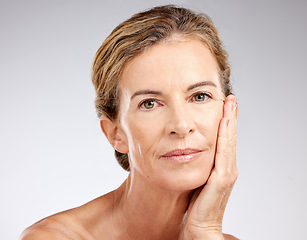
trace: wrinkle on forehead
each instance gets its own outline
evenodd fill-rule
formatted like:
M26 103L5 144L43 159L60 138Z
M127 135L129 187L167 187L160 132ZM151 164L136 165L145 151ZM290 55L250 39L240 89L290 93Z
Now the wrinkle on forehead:
M125 100L125 105L129 99L129 95L133 95L137 91L158 91L167 94L174 89L180 89L181 92L186 92L190 84L194 84L200 81L213 81L217 86L217 91L220 98L224 99L218 65L214 56L206 45L198 39L191 39L183 38L179 35L175 35L167 41L158 43L154 45L127 62L123 70L119 84L119 89L122 96L122 100ZM203 51L202 56L197 53ZM194 43L189 45L192 41Z

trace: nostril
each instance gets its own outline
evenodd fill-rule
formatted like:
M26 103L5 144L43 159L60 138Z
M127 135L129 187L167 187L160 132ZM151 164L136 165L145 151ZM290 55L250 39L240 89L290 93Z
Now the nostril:
M173 135L177 134L182 135L184 135L189 134L195 132L193 131L195 130L191 129L190 130L184 133L185 132L175 131L171 131L170 134Z

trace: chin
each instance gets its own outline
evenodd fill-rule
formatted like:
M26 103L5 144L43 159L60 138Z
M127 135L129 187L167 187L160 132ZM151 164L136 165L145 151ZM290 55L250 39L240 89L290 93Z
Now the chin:
M205 166L189 166L188 164L180 167L175 170L167 171L163 170L160 175L158 180L162 187L170 191L190 191L195 189L205 184L209 178L213 164L213 160L209 163L205 164Z

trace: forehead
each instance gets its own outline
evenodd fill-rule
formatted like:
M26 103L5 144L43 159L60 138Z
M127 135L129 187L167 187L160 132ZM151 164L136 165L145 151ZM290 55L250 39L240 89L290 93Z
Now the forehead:
M159 43L151 47L128 62L124 68L120 83L120 88L130 92L140 88L166 88L170 86L179 85L183 88L197 82L204 81L213 81L221 90L221 87L217 62L212 54L205 44L198 40L178 40L174 41Z

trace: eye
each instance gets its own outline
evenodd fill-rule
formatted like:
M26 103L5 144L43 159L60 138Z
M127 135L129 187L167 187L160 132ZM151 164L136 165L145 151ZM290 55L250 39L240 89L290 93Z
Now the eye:
M192 101L198 102L202 102L207 101L211 98L211 96L205 93L197 93L192 96Z
M153 108L158 104L156 100L152 99L148 99L146 100L142 102L141 101L140 108L145 109L151 109Z

